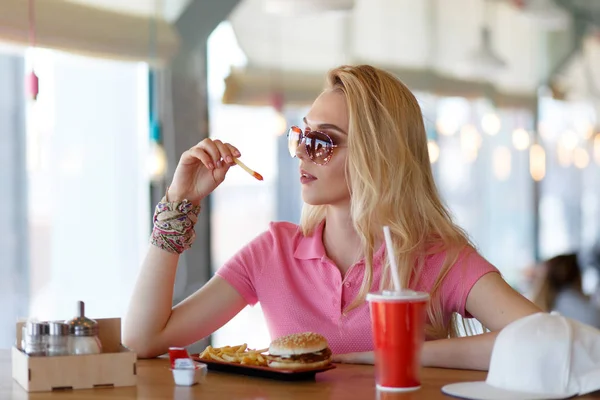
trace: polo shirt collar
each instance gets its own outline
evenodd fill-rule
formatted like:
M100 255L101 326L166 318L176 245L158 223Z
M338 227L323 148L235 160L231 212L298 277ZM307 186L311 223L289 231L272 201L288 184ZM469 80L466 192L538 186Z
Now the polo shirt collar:
M294 252L294 258L302 260L317 259L321 259L326 256L326 253L323 242L323 232L325 224L325 220L323 220L315 229L311 236L302 236ZM380 246L380 248L374 252L374 259L378 261L383 258L385 251L385 243Z
M294 255L295 258L303 260L316 259L322 259L326 254L322 237L325 223L324 219L315 229L311 236L302 236L295 250Z

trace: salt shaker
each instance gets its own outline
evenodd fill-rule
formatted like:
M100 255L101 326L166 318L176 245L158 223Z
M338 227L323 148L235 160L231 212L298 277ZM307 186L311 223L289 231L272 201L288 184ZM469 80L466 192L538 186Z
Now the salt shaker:
M22 342L21 346L24 352L30 356L46 356L47 352L47 342L48 324L44 322L28 321L23 325L22 336Z
M52 321L48 323L49 328L48 337L48 341L47 356L62 356L70 354L69 345L69 325L61 321Z
M78 315L74 318L65 322L69 327L70 336L69 345L70 354L74 355L89 354L98 354L102 352L102 345L98 337L99 327L97 321L85 317L84 303L82 301L78 301Z

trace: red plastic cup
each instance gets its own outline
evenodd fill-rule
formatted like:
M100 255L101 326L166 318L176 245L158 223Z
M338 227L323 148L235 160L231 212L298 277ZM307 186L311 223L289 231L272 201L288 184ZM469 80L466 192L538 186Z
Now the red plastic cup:
M375 379L378 390L398 392L416 390L420 388L421 352L425 337L425 325L427 304L430 296L426 293L407 290L399 292L387 291L367 294L367 301L369 301L372 324L375 356Z

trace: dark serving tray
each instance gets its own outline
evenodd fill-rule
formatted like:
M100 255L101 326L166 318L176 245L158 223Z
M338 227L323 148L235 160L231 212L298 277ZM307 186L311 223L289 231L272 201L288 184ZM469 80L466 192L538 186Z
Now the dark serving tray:
M195 361L205 364L209 370L263 378L288 381L314 380L317 373L322 372L337 368L333 364L323 367L296 370L280 369L260 366L248 365L210 360L200 359L198 354L194 354L190 357Z

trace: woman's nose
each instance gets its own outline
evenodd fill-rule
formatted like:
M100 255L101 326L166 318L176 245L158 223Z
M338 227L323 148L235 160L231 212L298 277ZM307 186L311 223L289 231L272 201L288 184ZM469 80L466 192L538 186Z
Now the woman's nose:
M303 160L307 158L307 154L305 142L306 138L303 136L301 136L297 147L295 153L296 157Z

